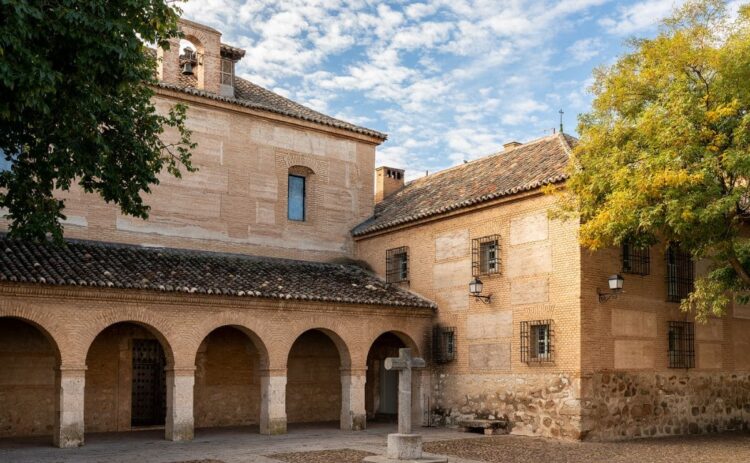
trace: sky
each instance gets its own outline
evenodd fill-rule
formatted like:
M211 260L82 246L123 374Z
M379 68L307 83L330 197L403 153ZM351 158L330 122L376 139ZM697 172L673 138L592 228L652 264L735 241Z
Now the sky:
M575 134L577 115L588 110L591 99L588 89L594 67L613 63L617 56L628 50L624 40L633 36L654 36L660 19L668 15L681 0L610 1L606 0L493 0L375 1L357 0L193 0L181 5L185 17L223 31L222 42L246 49L246 55L237 65L236 74L321 112L388 134L388 141L378 147L376 164L406 169L407 180L501 150L503 143L515 140L524 142L548 135L560 125L561 108L565 132Z

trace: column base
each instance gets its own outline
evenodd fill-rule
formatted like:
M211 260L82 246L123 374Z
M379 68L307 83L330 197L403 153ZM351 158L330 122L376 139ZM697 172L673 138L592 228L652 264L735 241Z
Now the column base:
M353 415L342 418L341 425L341 430L362 431L366 429L366 414L353 414Z
M448 461L447 457L435 456L424 456L418 459L393 459L386 456L370 456L364 458L362 462L371 463L447 463Z
M287 420L284 418L277 418L275 419L269 419L266 424L265 422L261 428L260 433L266 435L281 435L287 433Z
M53 442L55 447L62 448L77 448L84 445L84 434L82 425L71 425L55 431Z
M385 456L370 456L363 459L363 462L372 463L446 463L448 458L440 456L426 456L422 454L422 439L421 435L415 434L404 434L396 433L388 435L387 444L387 452Z

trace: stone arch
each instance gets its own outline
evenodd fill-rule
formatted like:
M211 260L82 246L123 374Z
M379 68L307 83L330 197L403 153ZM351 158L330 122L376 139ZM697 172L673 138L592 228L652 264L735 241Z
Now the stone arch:
M93 342L104 331L115 324L124 323L131 323L140 326L145 329L159 341L164 351L167 363L167 367L172 368L175 364L176 354L181 354L181 349L175 349L176 343L172 342L171 325L167 320L152 315L145 311L134 311L118 310L101 317L93 318L90 325L75 334L80 337L80 346L75 355L81 365L85 365L86 358Z
M266 343L257 333L259 330L242 323L223 319L218 322L209 325L194 334L197 344L191 346L193 354L193 360L192 365L194 365L197 355L197 351L204 339L213 332L221 328L228 327L236 329L244 334L248 337L260 354L260 369L267 370L270 366L270 362L269 351Z
M305 330L294 338L288 353L287 366L286 412L289 423L336 422L341 426L343 388L342 387L342 371L348 368L350 364L349 350L343 338L329 328L314 328Z
M128 431L136 427L166 425L169 399L167 373L175 366L173 345L165 334L165 326L145 316L123 316L112 315L105 320L101 320L87 332L85 359L85 389L83 413L87 430L98 432ZM157 341L160 350L153 344L153 340Z
M60 344L46 327L32 317L2 314L0 318L0 393L0 437L40 436L44 435L53 436L56 428L56 401L59 396L58 381L61 363Z
M318 331L326 335L333 343L335 345L339 355L341 369L349 369L352 365L352 351L347 343L333 328L321 326L323 325L310 328L306 328L299 331L294 336L290 337L291 341L287 347L286 352L286 357L288 358L292 347L297 340L307 332Z
M193 411L195 428L258 425L261 419L261 394L262 375L268 370L268 352L264 342L254 331L240 324L225 323L212 325L202 338L197 338L200 342L195 350L195 376L193 392Z
M63 359L62 352L60 345L55 335L52 334L52 330L48 329L45 325L45 320L31 314L22 315L12 314L0 314L0 321L6 319L17 320L27 324L33 327L43 335L49 343L55 356L56 363L56 367L59 367L62 363Z

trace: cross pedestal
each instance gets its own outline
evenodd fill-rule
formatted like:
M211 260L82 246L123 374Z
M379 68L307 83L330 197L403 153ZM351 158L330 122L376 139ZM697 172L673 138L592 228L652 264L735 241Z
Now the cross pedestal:
M366 457L363 461L373 463L409 462L420 463L442 463L448 460L443 457L422 457L422 437L418 434L412 434L412 392L411 388L412 382L412 369L425 368L425 362L422 358L412 357L410 348L400 348L398 358L385 358L385 369L390 370L395 370L399 372L398 390L398 433L388 435L386 456L376 456Z

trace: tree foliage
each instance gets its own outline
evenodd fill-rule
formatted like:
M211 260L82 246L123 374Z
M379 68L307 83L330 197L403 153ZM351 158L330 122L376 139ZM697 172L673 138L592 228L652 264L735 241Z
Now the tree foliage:
M741 295L750 288L750 239L746 222L750 215L750 7L741 7L738 17L732 18L721 0L701 0L687 3L666 20L655 38L632 40L630 51L611 66L595 70L593 89L594 100L591 111L579 117L580 142L574 151L562 204L562 212L581 218L580 243L593 250L629 241L642 245L677 242L697 260L705 259L711 263L708 273L697 278L694 292L681 304L684 310L695 310L698 319L723 314L730 299L727 294Z
M159 114L153 103L156 62L146 43L167 49L169 39L178 36L179 9L159 0L0 0L0 155L6 158L0 173L0 206L7 209L11 235L39 240L49 235L61 240L64 202L55 196L55 190L68 190L75 182L87 192L97 192L105 201L116 203L125 214L146 218L149 210L142 197L158 180L157 175L164 169L179 177L181 166L191 171L190 150L195 147L185 126L186 107L176 104L165 114Z

